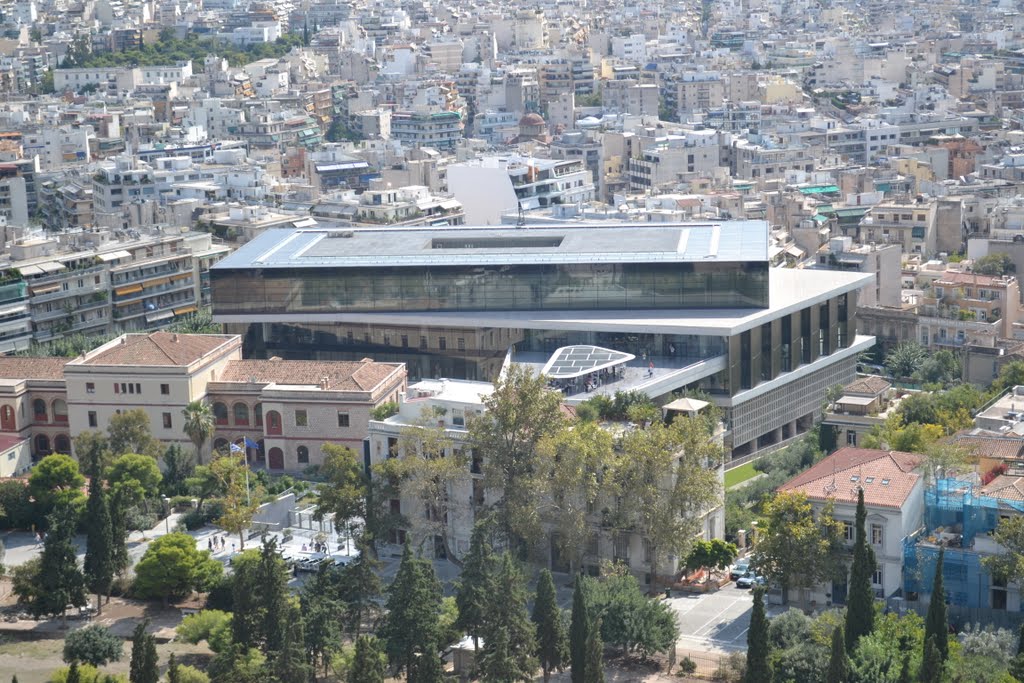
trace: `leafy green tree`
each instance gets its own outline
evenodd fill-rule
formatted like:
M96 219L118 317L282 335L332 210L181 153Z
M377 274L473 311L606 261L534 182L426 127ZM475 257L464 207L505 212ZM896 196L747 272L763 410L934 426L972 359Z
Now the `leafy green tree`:
M924 655L919 672L918 679L921 683L940 683L942 680L944 667L943 660L938 643L938 638L933 634L928 636L925 646Z
M122 655L123 647L123 642L121 638L112 634L105 626L94 624L70 632L66 635L63 651L63 658L66 663L83 662L98 667L114 661L119 661Z
M841 556L841 526L832 516L830 508L826 507L816 518L805 495L799 493L781 492L763 506L764 517L760 526L758 553L755 561L756 569L771 582L779 586L782 591L783 603L788 602L790 588L807 588L837 575L839 570L838 561Z
M941 664L945 662L949 655L948 632L948 625L946 605L946 596L943 581L944 548L940 548L935 570L931 595L925 621L925 639L926 645L925 656L926 660L928 656L927 648L933 645L937 648Z
M215 431L215 421L212 408L207 401L200 399L189 402L182 411L184 419L183 430L192 442L195 448L195 464L202 464L202 454L204 445L213 435Z
M589 628L586 644L586 661L583 680L584 683L604 683L605 679L603 663L603 644L601 640L602 623L599 615Z
M111 520L107 502L107 495L103 488L102 480L97 476L93 476L90 481L88 500L86 506L86 517L88 521L86 532L86 550L84 562L84 571L88 590L96 594L96 609L99 614L102 609L101 596L110 594L115 571L113 553Z
M917 378L926 383L939 383L946 385L958 382L962 375L962 367L959 357L950 350L940 350L930 355L921 363L917 373Z
M699 540L694 543L689 554L686 559L685 563L687 570L694 570L707 568L721 570L728 568L736 559L738 552L736 546L721 539Z
M433 667L422 661L437 658L438 630L438 619L441 612L441 587L431 563L421 558L414 558L407 543L394 581L387 588L387 614L381 632L389 662L397 669L404 669L409 675L410 681L417 670L422 677L433 671Z
M66 507L77 505L84 499L82 489L86 480L80 473L78 464L70 455L54 454L43 458L33 467L29 480L28 488L30 494L40 508L47 514L57 506Z
M230 629L232 616L230 613L215 609L205 609L186 616L176 628L176 637L184 642L195 644L205 640L210 643L210 648L216 652L219 648L214 645L224 630Z
M595 422L580 420L569 429L560 430L551 438L542 440L537 446L543 457L550 465L550 496L543 515L546 525L552 529L552 541L555 551L568 564L570 575L579 572L587 542L592 532L588 518L590 508L597 503L601 493L609 489L610 479L602 475L613 468L615 460L612 434Z
M493 504L497 517L497 529L504 535L507 547L515 549L538 549L544 534L540 510L548 488L548 472L538 447L543 440L551 438L567 426L560 409L561 395L549 389L545 377L534 374L527 366L514 364L496 383L493 392L484 399L485 414L468 421L470 440L474 451L483 457L485 487L491 490L501 490L504 494Z
M222 482L209 465L197 465L192 473L185 481L185 487L191 494L197 497L197 510L203 510L205 501L209 498L223 494Z
M612 513L612 525L624 533L630 531L640 534L649 544L651 558L650 569L652 591L657 587L659 562L667 554L685 558L704 522L706 513L720 502L720 482L715 464L721 463L722 449L713 435L718 423L716 414L675 419L669 427L658 421L645 429L638 429L625 433L620 442L620 455L614 471L615 493L620 503Z
M378 641L373 636L359 636L355 642L355 651L352 664L347 677L347 683L383 683L386 670L386 657L380 648Z
M667 652L674 644L679 634L675 615L665 602L650 600L643 593L636 578L625 570L604 576L599 580L591 580L587 596L592 619L599 613L602 617L601 643L621 648L624 653L638 652L644 659L656 652Z
M982 558L983 565L991 571L993 575L1005 581L1017 583L1024 579L1024 517L1016 516L1001 519L993 533L994 540L1002 546L1003 552Z
M132 504L142 503L145 509L146 500L157 495L162 478L157 462L151 456L132 453L126 453L116 458L106 472L106 477L109 485L112 489L121 493L125 496L125 500Z
M368 482L362 463L362 458L353 450L344 446L333 444L324 444L322 450L325 457L318 473L326 480L319 486L319 496L313 518L320 520L332 514L336 531L342 533L350 531L353 520L364 517L366 513L366 500L368 492Z
M195 465L192 455L187 452L178 444L173 444L165 450L163 455L164 471L162 479L162 491L166 496L182 495L186 489L186 480L193 474Z
M100 431L90 430L81 433L74 438L74 451L80 462L81 471L89 477L100 476L113 459L109 446L109 441L105 433Z
M1012 259L1008 253L1000 251L992 253L976 259L972 267L972 272L979 274L999 277L1011 273L1015 272L1015 265Z
M210 557L209 551L199 551L192 536L182 533L172 533L156 539L150 544L135 569L134 592L143 598L161 598L165 604L171 599L181 599L194 590L204 590L213 585L223 572L221 563Z
M843 625L839 625L833 630L831 653L826 679L827 683L849 683L850 679L850 664L844 641Z
M490 598L494 591L494 582L497 566L490 539L491 529L490 518L484 518L477 521L472 531L469 550L466 555L456 592L456 601L458 608L457 626L473 638L475 651L479 649L478 641L485 621Z
M871 633L874 627L874 591L871 583L876 564L875 555L868 542L865 525L866 521L866 513L863 488L859 488L855 520L855 540L850 577L850 586L845 624L846 651L852 655L860 638Z
M215 456L208 469L219 483L219 487L223 494L223 512L217 521L217 525L238 537L240 550L245 550L245 531L250 527L263 495L263 489L256 483L250 482L248 465L243 458L231 453Z
M531 622L526 608L527 596L525 580L520 569L508 553L504 553L498 567L494 580L495 591L491 595L482 630L484 643L479 656L480 669L485 679L510 683L517 681L531 681L537 667L535 627Z
M557 604L555 586L551 572L545 568L541 572L538 580L532 615L532 620L535 624L538 649L538 656L545 683L549 680L552 671L561 671L568 658L568 641L561 610Z
M163 450L159 441L152 436L149 417L145 410L137 408L124 411L111 417L107 429L110 449L115 456L123 455L129 453L147 455L154 459L158 458Z
M585 589L586 584L582 576L577 576L574 591L570 625L569 650L572 683L584 683L587 663L587 645L592 625L590 620Z
M746 683L758 683L772 680L772 674L769 664L769 627L764 605L764 588L760 586L755 586L753 595L754 599L750 623L747 636L746 674L745 679Z
M927 350L918 343L910 341L901 343L886 356L885 366L895 378L910 378L918 371L927 357Z
M130 683L159 683L158 659L154 637L147 632L148 620L138 623L133 633L132 642L132 651L130 663L129 678Z
M35 617L60 615L66 625L66 610L67 606L82 607L86 602L84 577L78 565L72 539L78 516L69 506L63 505L56 508L49 518L49 529L45 541L32 594L27 596L19 595L19 601L24 601L29 612ZM15 590L19 587L16 581Z

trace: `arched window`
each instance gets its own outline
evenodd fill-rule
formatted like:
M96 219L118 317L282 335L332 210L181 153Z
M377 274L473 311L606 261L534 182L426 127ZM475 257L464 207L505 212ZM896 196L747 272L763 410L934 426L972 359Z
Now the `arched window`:
M52 403L52 412L54 421L60 423L66 424L68 421L67 403L62 399L55 399Z
M215 402L213 405L214 420L216 425L228 425L228 411L226 405L220 402Z
M58 453L67 455L71 455L71 440L66 434L59 434L54 439L54 450Z
M270 469L284 469L283 454L281 449L277 447L270 448L268 455L268 465Z
M298 464L303 465L309 464L309 449L305 446L297 446L297 460Z
M229 444L228 440L222 437L214 439L213 446L213 450L218 453L222 452L227 453L229 450Z
M0 429L7 431L16 431L16 422L14 409L8 405L4 405L0 410Z
M262 404L257 403L254 408L253 412L254 424L257 427L263 427L263 421Z
M276 411L269 411L266 415L266 433L269 435L280 435L282 432L282 423L280 414Z
M37 422L48 422L47 413L47 403L42 399L35 399L33 402L33 408L34 420Z
M238 426L249 426L249 409L247 404L240 402L238 402L233 405L234 424Z
M35 437L36 455L39 457L45 456L51 453L49 438L44 434L40 434Z

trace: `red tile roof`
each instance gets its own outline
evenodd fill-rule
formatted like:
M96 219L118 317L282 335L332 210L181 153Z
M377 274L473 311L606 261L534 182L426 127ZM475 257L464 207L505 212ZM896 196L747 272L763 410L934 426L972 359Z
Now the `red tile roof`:
M339 391L370 391L386 380L403 366L398 363L383 363L370 360L354 361L313 361L272 359L268 360L237 360L230 362L219 380L226 382L242 382L275 383L285 385L319 385L326 378L328 389Z
M978 434L962 433L954 436L955 443L969 449L977 456L999 459L1011 459L1015 460L1024 459L1024 438L1001 435L993 432L986 434Z
M988 484L981 488L981 492L986 495L1001 499L1020 501L1024 501L1024 477L1009 475L1000 475L994 479Z
M67 358L38 358L3 356L0 359L0 378L21 380L25 379L60 380L64 378L64 366L71 360Z
M779 487L778 491L799 492L806 494L809 499L856 503L858 486L863 488L866 505L880 507L901 508L922 475L914 471L921 463L924 456L904 452L844 447Z
M84 360L81 364L88 365L176 366L186 366L202 358L214 350L232 339L234 335L181 334L160 331L147 334L128 334L123 336L118 343Z

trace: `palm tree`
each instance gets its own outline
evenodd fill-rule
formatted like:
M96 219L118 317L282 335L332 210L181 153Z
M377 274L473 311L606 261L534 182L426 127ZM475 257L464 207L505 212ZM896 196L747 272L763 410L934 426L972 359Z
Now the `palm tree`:
M188 403L182 412L185 418L183 429L196 447L196 464L202 464L202 450L204 443L214 434L214 415L210 404L200 399Z

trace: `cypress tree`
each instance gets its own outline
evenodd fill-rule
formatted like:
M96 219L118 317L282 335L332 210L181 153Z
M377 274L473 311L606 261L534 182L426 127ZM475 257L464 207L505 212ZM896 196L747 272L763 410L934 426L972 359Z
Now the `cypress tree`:
M81 676L77 661L73 661L69 667L67 676L64 683L81 683ZM16 681L16 676L14 680Z
M464 559L460 582L455 596L458 612L456 626L473 637L475 651L479 649L479 636L486 617L487 604L494 593L493 581L497 566L490 540L491 530L490 517L476 521L472 532L469 550Z
M504 553L494 583L496 589L490 599L486 619L481 632L484 642L480 651L479 666L483 680L508 681L532 680L537 666L535 628L526 610L527 592L522 572L509 553Z
M586 661L583 681L586 683L604 683L605 680L603 668L603 643L600 636L601 624L601 618L597 617L591 624L587 638L586 645Z
M96 605L97 613L101 612L101 596L109 594L113 583L114 567L111 520L101 478L94 474L90 480L88 501L86 508L86 517L88 521L86 539L86 550L84 562L84 573L88 589L96 595Z
M753 592L753 607L747 635L748 650L747 655L746 683L760 683L771 680L772 676L769 664L769 649L768 622L765 611L764 600L764 588L756 585Z
M138 624L133 633L129 677L130 683L158 683L159 678L158 661L154 637L147 633L148 620Z
M574 590L570 629L569 646L571 673L571 683L584 683L587 657L587 643L591 628L584 590L584 577L580 574L577 578Z
M111 494L108 504L111 532L111 555L114 575L122 575L130 565L127 547L127 520L126 515L127 503L125 499L125 494L121 491L115 491Z
M381 632L389 662L398 669L404 668L408 673L411 681L414 674L421 676L433 676L434 666L423 659L438 658L437 644L440 639L437 626L441 610L442 592L431 562L413 557L407 543L395 578L388 588L387 613Z
M924 655L919 672L918 681L921 683L940 683L943 671L943 663L935 635L930 635L925 644Z
M359 636L356 641L352 665L347 676L347 683L384 683L385 668L376 639L370 636Z
M927 643L934 637L935 643L941 662L945 662L948 657L948 627L943 578L944 548L940 548L936 565L931 596L925 622L925 642ZM927 656L927 644L925 654Z
M852 654L860 637L870 634L874 627L874 593L871 582L875 567L875 555L868 542L866 531L866 513L863 488L858 490L858 501L856 513L855 541L850 578L850 587L845 624L845 644L847 652Z
M532 618L535 625L538 648L538 655L545 683L549 680L550 674L553 670L562 670L567 656L567 638L561 613L556 601L556 593L552 575L548 569L543 569L540 575L537 586Z
M175 654L172 652L169 657L167 676L167 683L181 683L180 676L179 666L177 662Z
M444 672L438 652L440 648L434 643L430 643L414 657L410 666L407 679L407 683L444 683Z
M832 637L831 654L826 679L827 683L848 683L850 675L850 663L847 655L845 642L843 631L843 626L839 625L834 629Z
M39 583L39 594L30 606L31 611L37 616L52 614L60 614L66 625L66 609L68 605L81 606L86 604L85 579L78 565L75 548L72 539L77 521L75 512L70 505L61 505L49 517L49 529L45 540L40 562Z
M271 652L272 670L275 675L275 683L308 683L310 676L310 668L307 662L302 615L299 609L297 600L292 599L288 601L281 616L282 625L279 649Z

